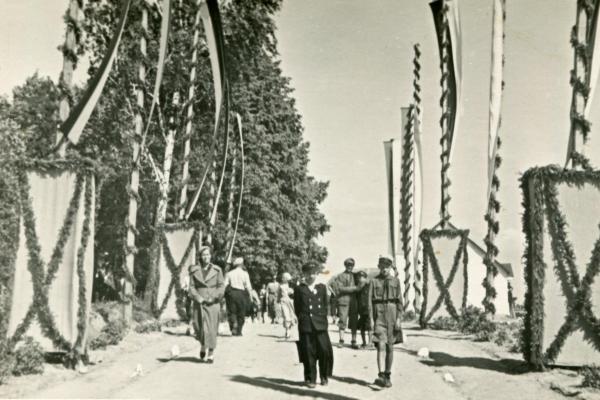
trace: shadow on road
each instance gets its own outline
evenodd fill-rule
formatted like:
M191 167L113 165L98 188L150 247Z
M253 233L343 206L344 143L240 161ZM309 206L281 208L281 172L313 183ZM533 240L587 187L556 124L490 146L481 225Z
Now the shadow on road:
M259 377L249 377L241 375L230 376L231 381L241 383L247 384L288 394L299 396L304 396L314 398L330 400L359 400L355 398L333 393L323 392L314 389L310 389L301 387L303 384L298 382L275 378Z
M171 362L187 362L198 363L202 363L204 362L200 361L198 357L186 356L182 357L172 358L157 358L157 362L158 361L162 363Z
M335 375L330 378L333 380L338 381L343 383L352 384L368 387L373 390L378 392L381 388L376 387L371 383L361 379L353 378L355 377L337 376Z
M513 375L519 375L529 372L529 369L526 363L520 360L510 359L503 359L497 360L480 357L456 357L447 353L441 352L430 352L429 354L430 360L420 360L422 364L438 367L444 366L455 367L467 367L493 371Z
M280 335L264 334L257 334L257 336L262 337L271 338L275 338L280 339L284 336Z
M460 335L442 336L429 334L419 333L412 333L408 335L407 334L408 338L413 337L428 337L445 340L465 340L469 338L469 336L464 335Z

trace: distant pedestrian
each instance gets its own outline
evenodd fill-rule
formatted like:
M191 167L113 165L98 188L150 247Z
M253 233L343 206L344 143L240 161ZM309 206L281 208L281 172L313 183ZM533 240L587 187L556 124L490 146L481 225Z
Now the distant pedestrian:
M260 309L261 305L261 301L259 295L256 290L253 289L251 293L251 301L250 316L253 323L254 323L256 319L258 319Z
M317 366L318 362L318 371L322 385L327 385L333 370L333 351L328 333L328 323L327 308L328 298L327 287L323 284L315 284L316 272L311 266L305 266L302 270L304 278L303 282L299 285L294 294L294 307L298 322L299 342L298 344L300 359L304 366L304 376L305 384L310 388L316 388Z
M279 287L278 298L278 303L282 311L282 321L285 331L285 339L290 339L290 331L297 322L296 316L294 310L293 299L289 296L293 296L294 290L290 287L289 283L291 280L291 276L288 272L282 273L282 281Z
M378 262L379 274L369 282L369 315L371 319L370 324L374 329L373 340L377 348L377 364L379 373L375 383L384 387L391 387L391 370L393 362L393 345L402 342L401 322L403 306L400 280L392 274L393 261L386 257L380 257Z
M190 295L194 301L192 315L194 327L194 333L201 346L199 356L201 361L206 360L207 363L213 363L214 359L214 352L217 342L220 304L222 298L224 294L224 280L221 268L211 263L211 249L207 246L201 246L198 251L198 258L201 263L192 265L189 268L190 279L189 290Z
M267 293L267 304L268 316L271 320L271 324L275 324L277 319L277 299L279 288L279 283L276 281L274 276L271 276L271 281L267 285L266 289Z
M261 304L260 305L260 311L262 322L263 323L265 323L265 313L267 313L267 295L266 284L263 284L259 294Z
M233 269L226 274L225 279L226 304L228 315L228 320L232 336L242 336L243 327L250 303L252 288L248 272L243 269L244 262L242 257L238 257L233 262Z
M335 295L336 299L339 334L339 342L340 348L344 343L344 335L348 322L350 304L354 297L354 295L357 290L354 275L352 271L355 265L355 262L353 258L347 258L344 262L345 271L334 277L330 283L331 289ZM356 348L356 337L352 337L351 345Z
M371 334L372 326L370 325L369 306L369 290L368 277L366 271L360 271L356 274L359 281L358 284L359 290L356 294L357 313L358 317L357 322L356 329L360 331L362 342L361 348L365 349L372 344Z

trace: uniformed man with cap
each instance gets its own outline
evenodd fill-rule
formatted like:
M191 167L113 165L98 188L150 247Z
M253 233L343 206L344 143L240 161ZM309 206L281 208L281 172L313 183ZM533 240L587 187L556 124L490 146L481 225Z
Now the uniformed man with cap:
M393 274L393 261L387 257L380 257L378 262L379 274L369 282L368 303L369 315L371 319L370 324L373 328L373 340L377 349L377 363L379 374L375 383L384 387L391 387L391 371L393 360L393 345L402 342L402 336L401 323L403 307L401 285L400 280Z
M355 260L352 258L347 258L344 262L345 271L339 274L332 279L329 284L331 289L334 294L336 299L339 334L339 343L341 347L344 343L344 335L348 322L348 317L350 304L354 296L358 289L355 282L355 278L353 272L352 272L355 265ZM356 339L354 336L352 345L356 347Z
M228 313L228 320L232 336L242 336L242 330L247 312L252 292L252 288L248 272L243 268L244 262L243 258L239 257L233 260L233 269L226 274L225 281L226 304Z

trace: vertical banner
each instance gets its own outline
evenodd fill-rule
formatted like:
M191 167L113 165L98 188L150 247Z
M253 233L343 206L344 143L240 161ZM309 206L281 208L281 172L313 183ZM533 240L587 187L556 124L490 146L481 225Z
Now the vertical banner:
M590 24L591 28L590 47L593 51L592 56L590 76L590 90L589 95L584 112L584 117L588 120L590 112L593 98L594 98L595 90L600 73L600 35L598 23L600 8L600 0L594 0L595 6L593 17Z
M493 0L492 38L491 57L490 92L489 117L488 154L488 180L487 203L489 203L490 194L492 185L492 180L495 170L495 163L497 148L497 142L500 126L500 119L502 103L503 82L504 34L504 14L505 0Z
M458 0L434 0L430 4L434 20L435 27L438 40L438 47L440 55L440 59L443 63L444 45L444 37L447 37L449 48L450 50L447 57L448 85L448 117L449 135L448 144L450 153L448 162L451 162L454 146L453 146L458 127L459 117L461 113L462 71L462 36ZM444 32L443 21L443 12L442 8L445 3L448 8L447 15L448 23L447 32Z
M401 170L401 159L402 145L401 140L392 139L384 142L385 161L387 182L388 202L388 251L390 256L396 261L401 248L400 219Z

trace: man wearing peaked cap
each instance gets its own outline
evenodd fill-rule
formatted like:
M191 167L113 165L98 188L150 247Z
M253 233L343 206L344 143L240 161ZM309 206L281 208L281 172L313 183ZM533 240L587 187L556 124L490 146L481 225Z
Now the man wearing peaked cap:
M248 272L243 269L244 262L243 258L239 257L234 259L233 264L233 269L226 274L225 281L225 293L226 305L228 313L228 320L232 336L241 336L246 314L252 294L252 288Z
M333 278L330 282L330 287L336 298L338 314L339 342L340 348L344 343L344 333L347 327L350 304L354 297L357 287L355 283L354 275L352 271L355 265L355 260L352 258L347 258L344 262L345 271ZM353 337L352 345L356 347L356 337Z

